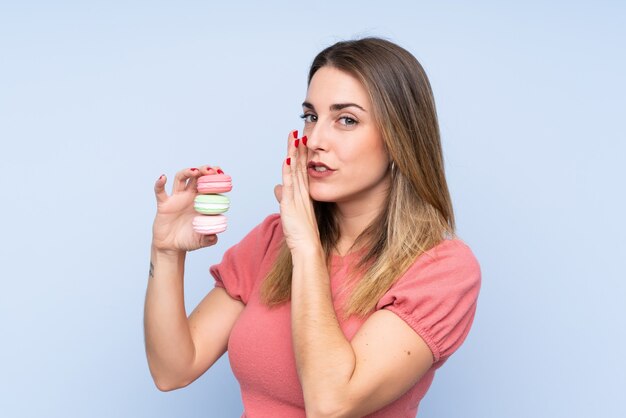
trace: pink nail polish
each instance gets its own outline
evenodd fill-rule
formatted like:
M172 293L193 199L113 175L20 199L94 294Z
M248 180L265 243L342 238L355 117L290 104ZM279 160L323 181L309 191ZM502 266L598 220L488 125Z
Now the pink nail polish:
M297 148L299 144L299 140L297 138L294 142L295 147Z
M191 171L197 171L197 168L190 168Z
M286 164L289 165L290 165L291 159L289 156L286 160Z
M307 143L307 136L303 136L302 138L302 142L305 147Z

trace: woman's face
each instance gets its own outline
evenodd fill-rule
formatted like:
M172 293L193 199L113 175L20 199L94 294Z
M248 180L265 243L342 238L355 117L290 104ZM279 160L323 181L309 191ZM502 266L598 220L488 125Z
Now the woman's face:
M306 99L303 105L305 126L304 133L307 137L308 159L307 171L311 198L317 201L344 203L360 203L367 206L380 205L385 201L390 181L388 171L389 160L386 152L381 134L375 123L371 101L365 88L357 79L345 72L331 67L322 67L314 75L309 86Z

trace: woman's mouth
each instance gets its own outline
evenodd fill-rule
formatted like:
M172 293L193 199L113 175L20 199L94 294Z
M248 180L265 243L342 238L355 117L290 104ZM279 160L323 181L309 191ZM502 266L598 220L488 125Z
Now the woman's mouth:
M330 175L335 171L323 163L310 161L307 166L308 170L307 171L310 177L315 178L322 178L326 177Z

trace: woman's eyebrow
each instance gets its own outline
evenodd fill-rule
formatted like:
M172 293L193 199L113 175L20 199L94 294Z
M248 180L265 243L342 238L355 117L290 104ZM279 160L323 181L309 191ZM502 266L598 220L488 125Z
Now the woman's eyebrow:
M353 103L340 103L338 104L334 104L330 106L330 110L333 111L338 111L348 107L355 107L361 110L362 111L367 113L367 112L364 108L357 104ZM302 104L303 107L310 109L314 111L316 111L315 110L314 106L310 103L305 101Z

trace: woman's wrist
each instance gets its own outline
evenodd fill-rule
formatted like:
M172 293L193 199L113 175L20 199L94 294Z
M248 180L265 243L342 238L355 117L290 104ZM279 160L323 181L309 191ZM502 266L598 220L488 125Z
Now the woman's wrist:
M292 261L294 265L301 263L308 263L314 261L320 261L324 263L325 255L322 247L320 243L319 245L312 245L295 248L291 249Z
M185 259L186 251L183 250L165 249L159 247L153 242L151 246L151 257L155 262L157 259L167 261L179 261Z
M151 254L149 268L149 279L153 281L155 277L159 277L159 281L165 278L169 280L173 279L177 281L183 279L186 252L165 250L158 249L154 245L151 250Z

